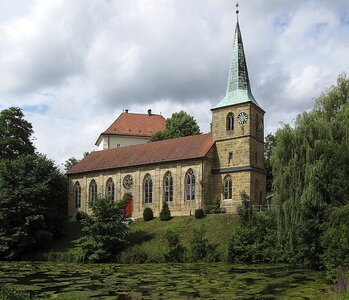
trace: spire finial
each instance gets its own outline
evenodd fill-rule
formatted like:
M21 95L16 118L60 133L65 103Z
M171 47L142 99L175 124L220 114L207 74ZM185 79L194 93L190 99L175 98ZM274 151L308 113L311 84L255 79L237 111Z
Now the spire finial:
M237 2L236 7L237 20L238 22L239 9L238 10L239 6L239 2L238 4Z

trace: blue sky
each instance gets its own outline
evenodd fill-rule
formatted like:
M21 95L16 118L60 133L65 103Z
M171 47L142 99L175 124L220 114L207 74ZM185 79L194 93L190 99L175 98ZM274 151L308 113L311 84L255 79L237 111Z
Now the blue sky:
M131 112L146 112L149 108L168 117L174 112L182 109L193 115L204 132L208 131L211 117L210 109L224 97L236 19L234 2L226 0L70 0L47 1L43 0L0 0L0 109L12 106L22 107L28 120L33 123L35 134L35 144L39 151L46 154L60 164L72 156L81 157L83 152L97 149L94 145L96 139L124 109L128 108ZM324 0L298 0L290 1L268 0L252 0L240 2L240 22L253 94L266 112L266 133L273 132L283 123L293 122L299 112L312 108L315 99L327 88L334 84L338 75L349 70L349 2L345 0L330 1Z

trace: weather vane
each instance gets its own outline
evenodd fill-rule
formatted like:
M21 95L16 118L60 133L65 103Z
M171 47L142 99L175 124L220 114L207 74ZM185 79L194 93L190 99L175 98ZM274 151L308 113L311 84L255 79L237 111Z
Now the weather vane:
M239 8L238 10L239 6L239 3L236 4L236 9L237 19L238 21Z

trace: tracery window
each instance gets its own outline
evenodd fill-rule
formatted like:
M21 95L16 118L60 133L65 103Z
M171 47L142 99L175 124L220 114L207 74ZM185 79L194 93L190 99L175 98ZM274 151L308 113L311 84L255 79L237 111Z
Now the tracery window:
M81 206L81 187L79 183L80 182L76 182L74 186L74 192L75 206L76 208L80 208Z
M147 203L152 203L152 195L153 185L151 177L148 173L145 177L144 182L144 202Z
M109 178L106 184L106 197L110 199L113 203L115 199L115 186L113 181L112 178Z
M195 177L194 173L192 169L189 169L186 175L185 180L186 190L185 188L186 194L186 200L195 200Z
M230 112L227 116L226 121L226 130L229 131L234 130L234 115L231 113Z
M95 181L96 180L92 180L90 183L89 188L89 204L91 205L95 204L94 203L97 199L97 185Z
M164 181L164 185L165 197L165 201L170 202L168 201L173 201L173 180L172 176L170 172L168 172L165 174Z
M224 199L232 199L232 180L230 176L226 176L228 177L225 177L224 182Z

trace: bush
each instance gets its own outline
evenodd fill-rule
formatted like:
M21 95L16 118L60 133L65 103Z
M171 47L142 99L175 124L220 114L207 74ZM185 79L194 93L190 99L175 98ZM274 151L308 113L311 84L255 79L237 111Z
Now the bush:
M210 213L213 214L219 214L221 213L226 211L222 211L221 207L220 206L221 202L220 204L220 199L217 197L216 197L213 203L210 207Z
M164 203L163 201L163 206L161 211L160 214L160 220L163 221L167 221L171 219L171 214L170 210L166 201Z
M165 254L165 258L166 262L183 262L185 259L185 249L180 242L179 238L179 234L176 232L171 230L167 230L165 234L165 238L166 238L168 242L169 248L168 252Z
M0 287L0 299L3 300L30 300L35 298L28 292L12 287L2 286L4 287Z
M153 220L154 217L152 209L150 207L146 207L143 212L143 217L144 221L148 221Z
M199 208L201 209L196 209L195 212L195 218L198 219L204 218L204 213L203 209Z
M88 214L82 211L78 211L76 214L76 217L75 217L78 222L81 223L82 220L87 218L88 216Z
M193 235L190 241L190 247L191 259L193 262L202 261L217 261L220 259L219 258L216 252L217 245L209 243L208 239L205 237L206 231L204 227L202 227L198 230L195 229L193 232Z
M239 216L240 220L242 226L252 226L254 221L254 214L252 204L248 196L245 191L243 191L239 194L241 195L242 204L237 206L237 212Z
M118 260L119 263L132 264L139 264L144 263L146 262L148 258L147 254L143 251L139 245L136 245L131 248L129 248L122 252L121 253Z

